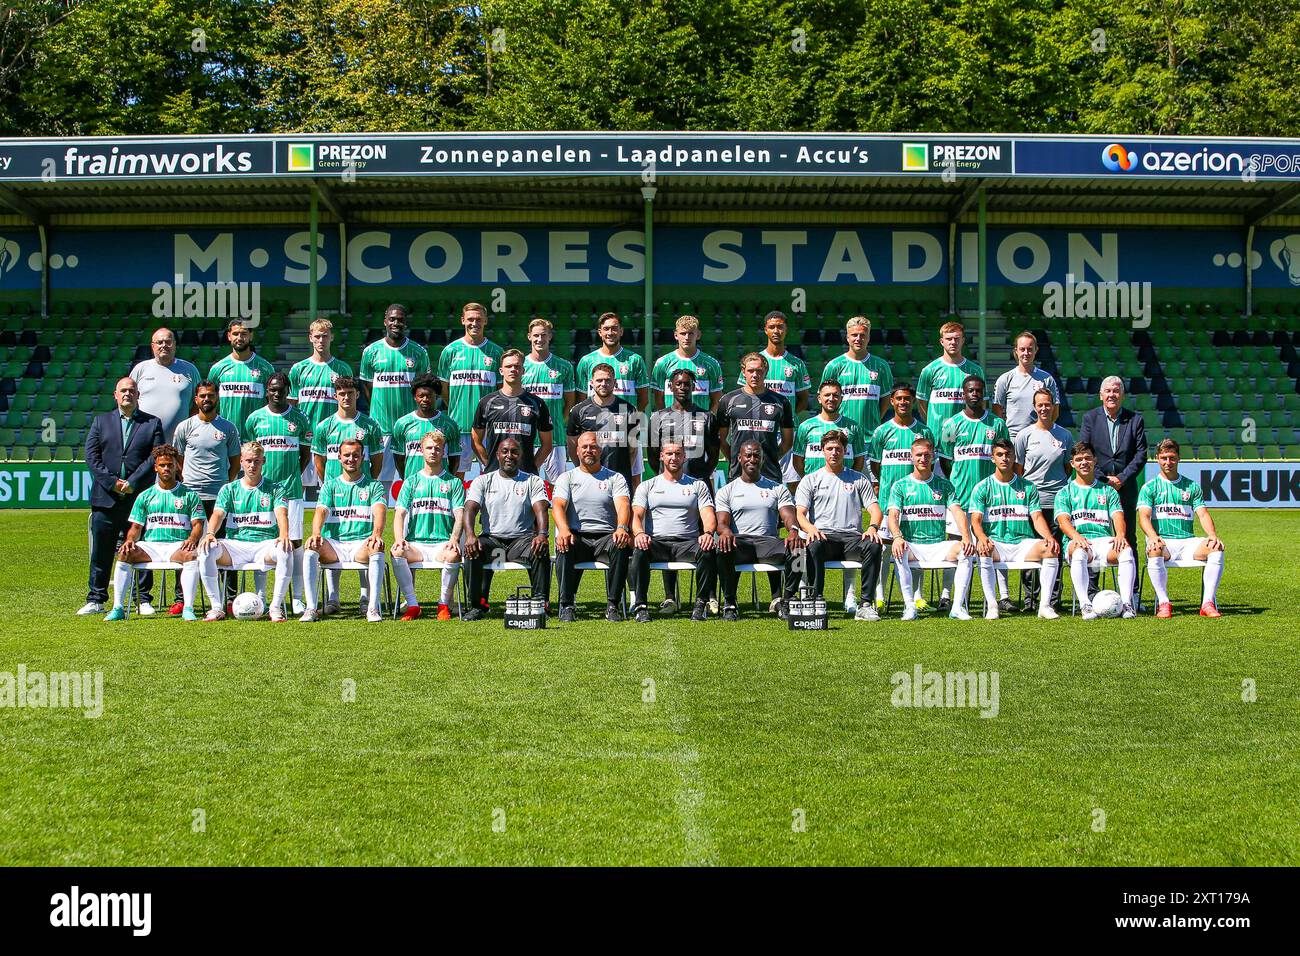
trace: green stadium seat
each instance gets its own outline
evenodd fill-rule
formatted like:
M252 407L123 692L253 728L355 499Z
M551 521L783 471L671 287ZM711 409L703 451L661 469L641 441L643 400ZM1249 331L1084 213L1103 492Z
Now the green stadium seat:
M30 460L34 462L48 462L52 460L52 451L48 445L39 445L31 450Z

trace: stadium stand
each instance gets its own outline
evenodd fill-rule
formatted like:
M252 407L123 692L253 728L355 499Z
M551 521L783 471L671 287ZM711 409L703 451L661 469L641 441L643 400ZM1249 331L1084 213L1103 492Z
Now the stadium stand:
M1075 429L1081 412L1093 406L1102 377L1116 373L1125 379L1129 405L1143 414L1149 436L1174 436L1192 457L1220 459L1300 459L1300 332L1295 315L1285 306L1272 306L1249 318L1211 303L1166 303L1158 307L1163 320L1148 329L1045 322L1039 301L1009 302L989 316L987 349L989 381L1011 366L1011 340L1023 327L1034 331L1040 342L1040 364L1056 377L1063 399L1061 424ZM0 416L0 456L12 461L80 460L88 421L104 404L113 379L149 355L147 335L160 322L150 315L147 302L118 301L59 307L45 320L19 307L0 306ZM873 319L873 350L892 362L896 379L913 381L937 352L937 330L947 310L906 301L884 307L837 298L816 305L792 323L788 347L805 359L815 383L822 367L843 350L843 321L859 312ZM628 327L626 344L640 349L642 308L633 301L538 299L513 302L511 310L494 318L488 334L494 341L525 346L526 323L537 314L556 323L555 353L575 361L597 345L593 332L596 315L611 308L621 313ZM719 298L705 301L663 301L657 307L655 351L672 349L671 319L680 314L698 314L704 331L701 347L721 360L729 388L738 375L740 355L764 347L761 319L771 306L756 300ZM282 370L307 353L307 313L279 300L264 314L256 335L257 351ZM459 302L447 298L412 301L412 337L428 347L435 364L440 348L459 335ZM336 316L335 354L356 364L364 344L382 336L381 314L389 298L356 302L349 316ZM219 323L190 324L169 321L179 335L179 353L204 373L227 352ZM968 353L974 355L978 342L968 322ZM1255 442L1241 440L1253 421ZM56 441L42 437L52 422Z

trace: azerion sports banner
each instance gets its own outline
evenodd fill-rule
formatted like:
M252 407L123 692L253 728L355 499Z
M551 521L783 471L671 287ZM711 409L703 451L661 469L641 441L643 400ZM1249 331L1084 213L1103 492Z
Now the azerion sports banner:
M1200 484L1207 507L1257 508L1300 508L1300 462L1234 462L1184 461L1179 466L1180 474ZM1151 481L1159 472L1159 466L1149 461L1146 467L1146 480Z
M83 462L51 462L29 463L0 462L0 509L89 509L91 483L91 476Z

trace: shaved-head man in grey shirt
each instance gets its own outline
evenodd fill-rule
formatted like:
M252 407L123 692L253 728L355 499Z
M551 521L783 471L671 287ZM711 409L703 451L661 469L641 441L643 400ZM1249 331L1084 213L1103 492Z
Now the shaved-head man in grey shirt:
M579 466L561 474L552 492L552 516L556 530L557 572L559 584L559 619L566 623L576 620L576 595L582 572L575 567L582 562L600 561L608 564L606 620L616 623L622 620L621 599L625 587L631 546L631 510L628 483L622 474L602 466L600 439L595 431L585 431L574 441Z
M809 540L806 573L814 593L822 597L827 560L852 560L861 562L861 594L868 595L867 582L874 583L878 575L882 552L879 533L883 516L870 480L866 475L844 466L847 437L843 431L831 430L822 435L822 450L826 463L824 467L804 476L796 489L796 507L799 523ZM859 605L856 620L879 621L879 615L872 601L864 599ZM871 516L866 532L862 530L862 517L864 510Z
M697 588L692 620L701 621L707 619L707 606L701 597L710 594L716 572L714 535L716 522L712 493L706 483L685 473L686 451L682 441L671 437L660 446L662 473L639 485L633 501L633 524L634 546L629 574L634 594L634 618L639 623L650 623L647 601L651 562L689 562L694 566Z
M802 548L794 500L784 483L763 476L764 449L758 441L748 439L740 445L736 457L739 475L718 491L715 507L718 519L718 564L724 599L723 619L730 622L738 619L737 599L738 565L759 563L784 566L784 585L780 593L777 616L786 617L788 599L793 595L799 579L794 560L795 553ZM788 535L784 542L778 535L783 525Z

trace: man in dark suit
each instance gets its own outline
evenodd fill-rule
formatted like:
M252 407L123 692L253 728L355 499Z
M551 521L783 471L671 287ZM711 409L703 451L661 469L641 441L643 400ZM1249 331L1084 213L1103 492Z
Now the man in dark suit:
M87 603L77 613L83 615L102 613L108 596L108 582L115 553L129 525L129 517L136 495L155 480L151 450L165 441L160 418L139 410L139 390L133 378L125 377L117 381L114 394L118 408L95 417L85 442L86 463L92 477L90 527L90 569ZM142 613L152 613L152 576L147 572L140 577L138 586Z
M1100 390L1101 407L1090 410L1084 416L1077 440L1091 443L1095 449L1097 461L1096 472L1097 480L1107 482L1118 494L1127 525L1127 538L1131 547L1136 548L1136 509L1140 478L1148 458L1148 447L1143 417L1136 412L1122 407L1124 396L1124 381L1116 375L1103 379ZM1095 572L1090 584L1090 590L1096 590Z

